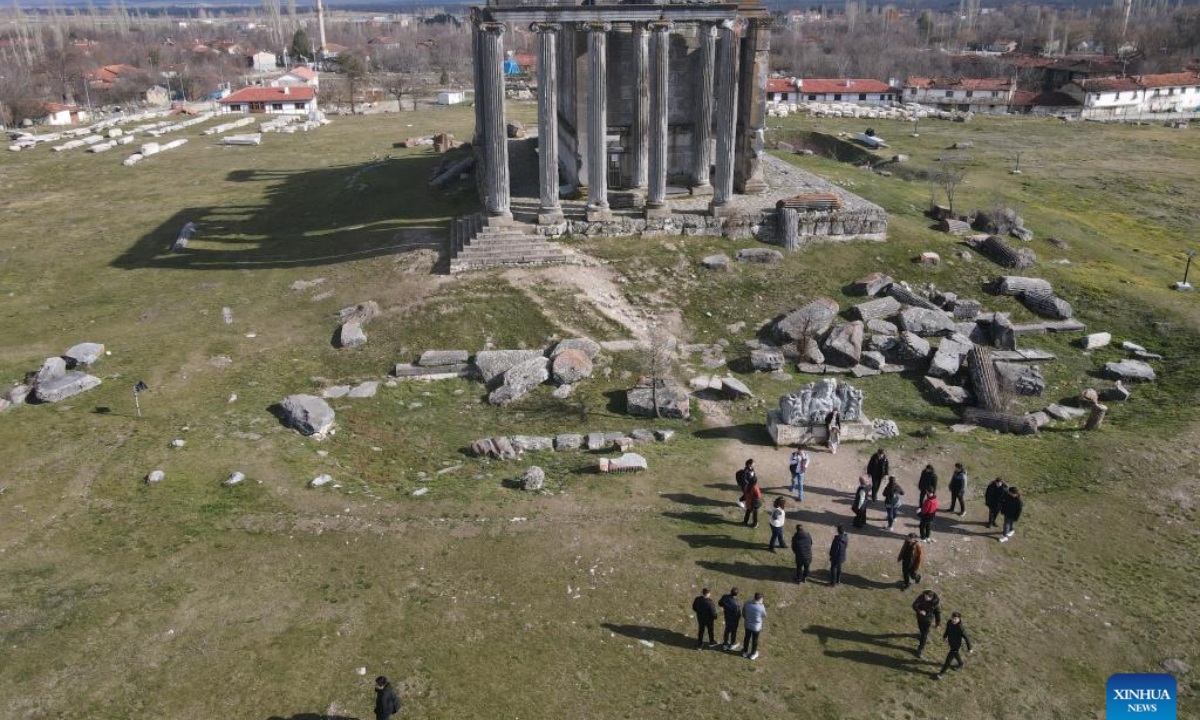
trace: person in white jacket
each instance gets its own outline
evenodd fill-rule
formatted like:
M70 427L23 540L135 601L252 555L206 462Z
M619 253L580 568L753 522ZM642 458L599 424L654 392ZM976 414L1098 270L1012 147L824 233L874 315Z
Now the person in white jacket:
M783 530L786 521L785 502L785 498L779 497L774 501L769 520L771 534L768 547L771 552L775 552L776 543L778 543L778 547L782 549L786 549L787 545L784 539Z

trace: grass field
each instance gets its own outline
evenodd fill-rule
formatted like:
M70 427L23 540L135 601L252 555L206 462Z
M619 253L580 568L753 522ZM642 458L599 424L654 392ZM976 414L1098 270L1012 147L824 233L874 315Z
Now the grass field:
M0 156L0 378L11 382L78 341L104 342L112 353L95 367L104 385L59 405L19 407L0 415L6 472L0 481L0 718L369 718L371 677L382 672L397 681L412 718L717 718L744 713L821 718L1101 718L1108 674L1155 671L1167 657L1199 666L1200 540L1194 529L1200 460L1200 316L1194 295L1172 292L1200 215L1200 139L1196 132L1004 118L922 125L919 139L898 123L872 123L909 160L885 178L824 157L788 157L885 207L891 215L889 243L810 246L775 266L740 266L727 275L702 272L699 258L752 243L692 238L567 242L598 259L626 305L658 316L679 313L686 342L731 342L730 361L761 321L823 294L849 304L840 287L872 270L953 290L1028 319L1025 309L979 288L1000 269L983 258L958 260L954 239L928 229L929 184L918 179L953 142L971 139L973 166L958 203L963 208L1012 204L1036 233L1037 274L1052 280L1088 325L1163 353L1159 381L1112 408L1104 430L1087 434L1068 424L1029 438L948 432L955 413L926 403L911 376L864 378L869 415L895 418L905 434L887 445L910 491L924 462L936 462L945 482L955 459L972 469L971 513L932 547L925 575L949 609L962 609L979 648L963 672L934 684L939 643L920 665L912 655L911 595L895 589L898 540L879 532L855 533L846 588L789 584L786 558L765 553L766 532L736 525L729 478L746 455L758 458L768 487L779 484L787 452L768 447L761 417L778 396L812 379L742 375L758 395L691 422L641 421L622 415L616 395L639 369L633 358L616 353L569 400L554 400L545 387L506 411L488 407L477 384L461 381L383 387L373 400L335 400L339 432L321 443L283 429L267 409L288 394L375 377L428 348L537 347L578 327L608 340L626 335L581 295L549 280L531 292L500 271L449 278L432 272L450 218L476 206L469 187L441 195L425 189L438 158L426 149L394 149L404 137L444 130L470 137L471 109L338 119L315 133L268 137L260 148L224 148L190 130L188 145L124 169L118 155L53 154L43 148ZM652 470L615 479L590 472L598 456L577 451L500 464L468 457L464 449L479 436L675 428L674 442L642 448ZM766 592L770 612L760 661L691 650L689 603L700 585ZM800 519L812 527L821 577L831 524L841 520L858 461L849 445L836 459L820 454ZM1001 546L977 524L983 483L1001 472L1026 492L1026 514L1016 541ZM1046 366L1047 402L1076 396L1118 348L1085 355L1054 336L1030 341L1063 357ZM384 308L363 348L339 351L330 344L337 309L371 298ZM860 130L861 120L772 119L772 139L807 130ZM546 469L552 491L530 497L511 482L533 461ZM1181 718L1200 712L1196 675L1180 676ZM200 229L185 253L166 250L187 221ZM943 265L929 269L910 262L923 249L941 253ZM135 418L130 387L139 379L151 385ZM340 488L307 489L317 474L331 473ZM230 489L219 482L236 469L250 481ZM167 480L149 488L140 480L159 467ZM1024 174L1007 173L1019 149Z

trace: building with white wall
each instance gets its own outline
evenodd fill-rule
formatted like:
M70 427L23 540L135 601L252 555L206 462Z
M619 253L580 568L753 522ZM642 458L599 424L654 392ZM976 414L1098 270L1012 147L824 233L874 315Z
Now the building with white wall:
M781 78L767 80L767 102L820 102L824 103L843 102L869 104L884 104L899 101L901 92L887 83L879 80L846 78L842 79L790 78Z
M967 111L982 113L1002 113L1007 111L1016 89L1015 80L1004 78L945 78L911 77L905 84L903 90L903 100L944 110Z
M1200 74L1189 72L1122 77L1093 78L1074 81L1063 88L1063 92L1069 94L1082 104L1082 117L1094 119L1118 119L1128 116L1139 116L1158 113L1200 113Z
M223 98L218 101L222 112L235 112L261 114L289 114L306 115L317 109L316 90L311 87L284 87L246 87Z

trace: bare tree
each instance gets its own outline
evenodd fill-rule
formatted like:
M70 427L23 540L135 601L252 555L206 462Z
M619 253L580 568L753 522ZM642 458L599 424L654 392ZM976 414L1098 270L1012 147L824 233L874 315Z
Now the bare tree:
M954 200L958 188L965 180L969 169L967 157L960 155L942 157L938 168L933 174L933 181L944 193L950 213L954 215Z
M642 374L650 385L652 402L656 417L661 417L661 411L658 392L665 387L673 369L675 357L675 339L656 321L650 328L646 343L640 346L637 360Z

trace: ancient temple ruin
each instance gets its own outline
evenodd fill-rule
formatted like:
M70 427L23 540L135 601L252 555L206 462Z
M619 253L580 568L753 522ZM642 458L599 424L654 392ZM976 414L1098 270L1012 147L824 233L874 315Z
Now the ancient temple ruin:
M571 234L604 235L716 235L751 237L792 247L815 234L827 234L838 239L884 239L887 217L881 209L763 152L771 18L758 0L740 2L605 0L488 0L488 4L470 9L474 54L476 178L486 213L456 221L450 243L451 271L492 264L557 262L564 250L543 238ZM511 142L507 132L504 66L507 35L528 32L536 35L538 124L536 141ZM799 192L834 192L844 197L840 208L800 219L794 212L776 212L776 203Z

